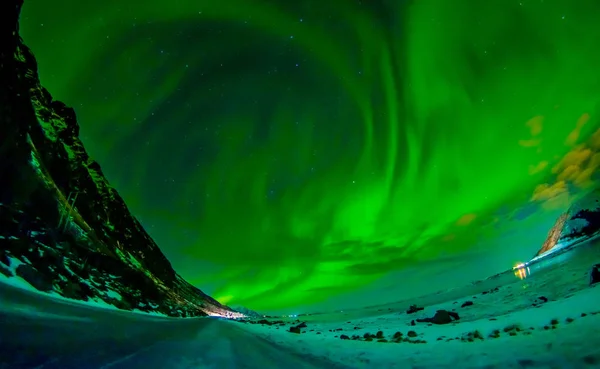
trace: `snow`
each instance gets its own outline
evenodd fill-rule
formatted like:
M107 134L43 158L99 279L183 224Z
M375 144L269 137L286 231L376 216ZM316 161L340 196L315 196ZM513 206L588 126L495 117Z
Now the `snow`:
M1 273L0 274L0 282L22 289L30 291L37 293L41 293L26 281L16 274L16 270L20 265L27 264L14 257L6 255L10 262L10 266L6 267L11 273L15 277L8 277ZM3 268L6 266L2 264Z
M116 299L121 300L122 298L121 294L113 290L109 289L106 294L109 298L113 298Z
M596 239L567 252L549 256L531 266L526 274L505 273L496 277L422 297L390 304L326 314L298 317L308 325L301 334L289 333L289 327L297 324L296 318L278 319L288 323L284 326L227 322L291 350L313 357L327 358L351 368L514 368L519 367L542 368L582 368L598 366L600 362L600 348L597 344L597 333L600 326L600 285L589 287L589 272L592 265L600 262L600 240ZM0 281L67 303L117 311L117 308L99 299L86 302L67 299L54 292L47 294L40 293L18 276L8 278L0 274ZM461 320L443 325L420 323L411 324L412 320L432 316L440 309L458 312ZM340 340L339 335L363 337L364 333L376 334L380 330L389 342L354 340ZM405 338L413 330L417 336L401 343L391 342L394 333L401 332ZM10 257L10 269L14 275L18 266L24 263L17 258ZM168 318L158 313L147 313L137 309L123 314L135 314ZM408 315L405 311L412 303L425 308L421 311ZM27 314L45 316L33 307L17 307ZM121 295L115 287L104 293L110 297L120 299ZM105 275L109 288L117 277ZM470 339L475 332L481 333L481 339ZM57 315L45 317L56 319L67 319ZM474 305L461 307L468 300ZM139 304L139 309L149 305Z
M494 368L529 367L584 368L600 364L600 349L597 345L597 332L600 325L600 285L588 287L589 271L592 264L600 262L600 244L595 247L584 247L548 260L522 280L512 275L512 281L504 276L496 280L499 284L496 292L482 294L490 285L480 285L480 290L476 292L473 285L453 290L437 296L437 303L423 306L424 310L409 315L404 312L413 302L418 305L425 300L434 301L431 297L404 302L402 307L395 304L375 309L299 317L307 326L301 334L289 333L289 327L298 324L295 319L275 319L289 322L286 326L251 324L239 324L249 331L283 346L303 353L330 359L353 368L427 368L476 368L481 367ZM339 335L358 335L362 338L365 333L375 334L381 330L390 342L394 332L402 332L405 338L410 330L418 334L411 340L425 343L395 342L379 343L376 339L370 342L362 340L340 340ZM410 324L413 319L433 316L440 309L457 311L461 320L446 325ZM468 341L467 337L476 331L484 338ZM460 307L466 301L474 302L472 306ZM463 297L456 297L461 290ZM546 303L540 297L548 298Z
M67 298L54 291L47 293L43 293L36 289L28 282L16 274L16 270L21 264L29 264L22 261L15 257L6 255L10 262L10 266L5 268L12 272L13 277L8 277L0 272L0 282L8 285L40 295L59 300L68 304L81 305L91 307L141 315L174 319L181 319L179 318L173 318L161 313L155 312L148 312L136 309L130 311L122 310L98 298L94 299L88 299L88 301L76 300ZM119 292L110 289L105 293L110 297L120 299L122 298ZM44 316L45 313L36 310L32 308L29 312L31 315L35 311L37 315ZM97 289L87 281L82 279L81 282L88 284L92 289ZM65 265L68 271L73 273L67 265ZM151 307L156 308L159 306L150 304ZM67 279L63 276L58 277L62 279Z

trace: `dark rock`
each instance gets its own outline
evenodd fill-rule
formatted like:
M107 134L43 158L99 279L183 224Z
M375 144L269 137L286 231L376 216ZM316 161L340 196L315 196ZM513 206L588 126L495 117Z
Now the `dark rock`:
M408 314L412 314L422 310L424 310L424 308L422 307L418 307L415 305L411 305L407 311L405 312Z
M340 339L345 340L349 340L350 338L350 337L346 335L342 335L341 334Z
M590 273L590 285L596 284L596 283L600 282L600 264L596 264L592 266Z
M415 320L411 320L410 324L411 326L415 326L416 325Z
M3 266L4 265L0 265L0 273L8 277L13 277L13 275L11 271Z
M400 332L395 332L393 336L394 339L398 339L402 338L403 334Z
M478 330L474 330L476 331L466 333L461 337L461 341L465 342L473 342L476 340L484 340L484 339L481 333Z
M86 291L82 288L82 284L70 281L68 281L61 287L62 295L65 297L78 300L87 300L87 296ZM116 300L119 301L121 300Z
M378 331L375 336L375 337L380 339L384 337L382 336L384 336L382 331Z
M411 330L407 332L407 336L412 338L417 337L417 333L415 331Z
M598 364L599 360L599 356L591 355L587 355L582 358L583 362L589 365L594 365Z
M8 256L4 250L0 250L0 262L7 266L10 266L10 260Z
M514 324L507 326L502 330L505 332L518 332L522 331L522 328L517 324Z
M461 309L462 308L469 306L472 306L473 304L473 302L471 301L467 301L465 302L461 305Z
M16 274L25 280L31 285L38 290L43 292L47 292L51 291L53 286L52 281L30 265L26 264L20 264L16 270Z
M299 324L295 327L300 328L306 328L307 326L308 325L304 322L303 322Z
M289 332L294 333L300 334L301 333L301 329L297 327L295 327L293 326L289 328Z
M458 313L450 311L444 310L438 310L432 318L417 319L417 322L424 322L438 324L447 324L460 319Z

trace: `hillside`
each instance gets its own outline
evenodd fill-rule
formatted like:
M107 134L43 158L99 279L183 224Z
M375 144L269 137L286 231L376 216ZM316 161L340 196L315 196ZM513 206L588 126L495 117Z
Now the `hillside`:
M596 189L577 201L563 214L559 217L549 232L548 236L542 247L533 257L536 258L558 250L572 246L587 239L594 237L600 233L600 190Z
M11 16L11 21L2 23L0 31L0 125L2 136L0 147L0 176L3 182L0 191L0 275L8 283L34 288L39 291L91 303L109 305L122 309L143 311L182 317L212 314L225 315L232 311L190 284L178 275L160 249L128 209L124 201L106 179L99 164L89 157L79 137L79 126L74 109L57 100L39 83L36 58L20 37L18 31L18 18L23 0L7 0L0 5L0 12Z

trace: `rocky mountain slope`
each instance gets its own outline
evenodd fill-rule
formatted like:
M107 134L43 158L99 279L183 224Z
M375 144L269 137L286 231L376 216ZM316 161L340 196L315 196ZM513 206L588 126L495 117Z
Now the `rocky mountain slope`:
M559 217L549 232L548 236L542 247L536 254L534 258L540 257L563 248L568 248L584 240L600 235L600 189L595 189L576 202L563 214Z
M122 309L162 313L170 316L231 315L231 310L188 283L176 273L159 248L128 209L123 200L105 178L99 164L89 157L79 137L79 126L73 109L58 101L39 83L36 58L18 35L18 19L23 0L6 0L1 2L0 13L8 15L0 26L0 178L0 276L10 283L25 281L37 290L73 299L112 305Z

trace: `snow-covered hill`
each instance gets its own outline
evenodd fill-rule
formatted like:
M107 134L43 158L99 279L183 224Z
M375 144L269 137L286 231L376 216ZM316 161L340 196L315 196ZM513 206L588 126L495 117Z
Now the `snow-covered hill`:
M590 192L577 201L572 204L568 211L561 215L557 220L549 232L546 240L541 248L534 257L534 259L543 257L549 254L572 246L578 243L594 237L600 234L600 188Z

